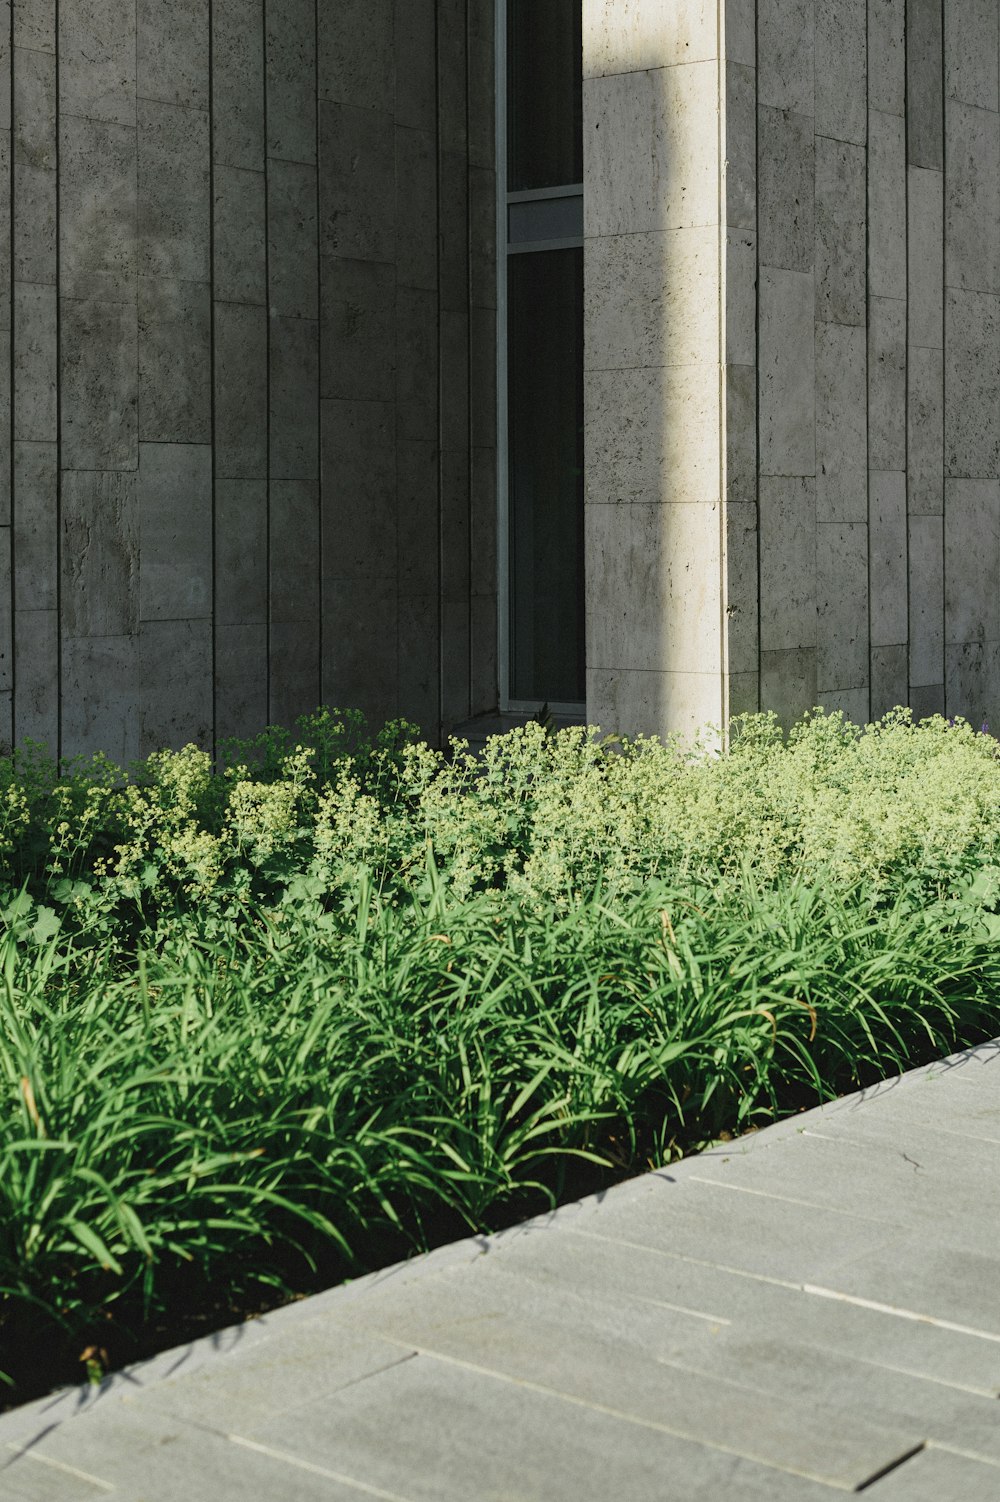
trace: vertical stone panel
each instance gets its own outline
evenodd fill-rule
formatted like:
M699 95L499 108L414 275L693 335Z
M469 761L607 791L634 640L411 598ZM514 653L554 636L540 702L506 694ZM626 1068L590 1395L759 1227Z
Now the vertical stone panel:
M266 7L267 195L267 273L269 409L268 662L270 718L287 723L319 703L320 578L319 421L320 379L316 57L316 7L307 0L269 0Z
M268 354L264 0L213 0L212 145L214 202L212 309L214 341L214 461L215 465L214 550L214 690L217 739L253 736L268 720Z

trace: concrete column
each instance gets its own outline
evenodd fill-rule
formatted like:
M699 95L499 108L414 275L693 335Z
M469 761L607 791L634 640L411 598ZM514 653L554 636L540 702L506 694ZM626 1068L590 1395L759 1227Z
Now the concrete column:
M58 437L55 402L57 342L56 184L57 180L55 20L55 0L37 1L32 7L15 7L13 42L13 247L15 403L13 417L13 506L14 714L13 733L18 742L29 738L57 748L59 664L57 608L58 594Z
M944 660L945 700L949 715L962 715L977 725L985 718L995 723L1000 713L1000 426L1000 125L997 60L1000 53L997 9L967 0L950 0L944 9L943 66L944 122Z
M317 45L315 0L266 0L267 193L269 401L268 437L269 515L269 719L285 723L317 707L320 697L319 306L317 142Z
M213 731L212 612L211 191L209 36L209 0L188 0L169 8L154 0L139 0L137 21L139 390L138 395L140 559L140 754L188 741L210 745Z
M613 6L594 0L584 6L585 327L587 649L588 718L625 733L669 729L690 733L708 721L720 726L728 708L729 666L722 628L728 603L727 481L730 469L728 365L731 339L739 354L741 290L724 276L730 230L753 234L743 213L754 192L739 176L748 170L733 132L734 164L720 199L722 161L733 111L745 110L752 70L724 28L720 34L717 7L693 3L666 8L650 0ZM723 116L723 133L706 127ZM733 422L746 419L734 401Z
M397 216L397 167L413 171L410 192L433 190L433 21L423 5L413 7L407 35L413 43L413 76L406 66L398 72L409 136L396 140L397 8L388 0L323 7L320 35L320 146L319 169L321 297L323 701L333 704L360 704L375 719L396 713L400 598L397 583L397 421L406 442L427 437L427 421L397 405L397 365L402 391L414 390L433 404L434 364L423 381L416 373L422 344L410 334L406 360L397 360L399 294L396 266L404 267L406 288L433 286L437 256L425 240L414 239L420 219ZM399 506L412 504L409 488L399 485ZM412 485L427 471L417 455ZM421 565L427 560L426 542L414 549ZM411 199L405 207L416 216L420 207Z
M876 720L897 705L908 703L908 637L909 621L907 517L907 341L905 67L905 0L879 0L868 12L867 293L868 337L868 384L867 388L870 630L870 713Z
M61 748L66 755L99 749L124 762L139 752L138 535L138 274L137 27L136 0L107 0L98 6L59 6L57 46L59 129L59 311L61 586Z
M266 158L264 120L264 0L213 0L213 79L212 83L214 416L215 470L214 559L216 735L221 739L254 735L268 720L268 399Z

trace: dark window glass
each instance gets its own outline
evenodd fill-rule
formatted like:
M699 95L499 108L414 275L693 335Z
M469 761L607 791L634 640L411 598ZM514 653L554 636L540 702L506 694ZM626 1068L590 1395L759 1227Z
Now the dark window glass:
M582 0L508 0L508 192L582 182Z
M509 436L511 697L515 699L575 703L585 699L584 664L583 514L582 249L569 248L510 257L508 263L508 430Z

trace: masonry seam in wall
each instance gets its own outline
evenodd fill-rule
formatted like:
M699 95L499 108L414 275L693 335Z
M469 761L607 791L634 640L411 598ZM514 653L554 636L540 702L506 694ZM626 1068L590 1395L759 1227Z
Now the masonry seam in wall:
M445 659L443 633L444 612L443 605L444 560L442 491L443 487L443 349L441 307L442 285L442 255L441 240L442 224L441 201L442 170L441 109L441 61L440 6L434 6L435 174L435 277L438 312L437 325L438 354L437 369L437 400L436 421L437 443L436 521L438 570L436 596L437 618L437 715L436 740L440 743L444 719L444 679ZM399 624L397 611L397 661L398 665Z
M324 519L325 515L324 494L325 484L322 404L323 340L323 258L321 248L321 192L322 170L321 133L320 58L321 45L320 0L315 0L314 13L315 162L316 258L316 378L317 496L316 523L316 698L317 707L324 699Z
M868 271L871 266L871 165L871 54L868 35L868 6L865 6L865 298L862 303L865 308L865 526L866 534L865 563L866 569L865 594L868 598L868 647L865 653L865 664L868 669L868 714L864 717L871 720L872 700L872 639L871 628L872 606L871 583L871 355L871 278Z
M217 460L215 300L215 204L216 200L215 177L214 45L215 31L215 0L208 0L208 67L209 215L209 410L211 453L211 471L210 586L211 616L210 650L211 698L211 749L213 760L217 754L218 731L217 652L218 623L216 566L217 540Z
M8 245L9 271L8 290L12 315L9 348L9 387L10 395L8 419L9 457L8 469L9 499L9 586L10 626L9 640L10 658L10 706L11 750L16 742L17 665L17 612L15 608L17 498L15 484L15 382L14 378L16 330L15 304L15 258L14 247L15 203L14 182L15 139L14 84L15 67L14 28L14 2L8 6L9 30L9 94L11 107L8 160Z
M60 80L61 58L61 0L55 0L54 9L55 44L55 97L54 102L56 169L55 220L56 333L56 562L55 588L56 618L56 754L60 761L63 753L63 439L62 402L62 325L61 202L62 198L61 147L61 89Z
M270 263L270 149L268 107L269 83L268 50L268 0L262 0L261 11L263 72L262 89L263 135L264 284L265 294L265 497L265 711L266 722L270 724L272 716L272 675L271 644L272 628L271 543L271 327L270 301L271 287Z

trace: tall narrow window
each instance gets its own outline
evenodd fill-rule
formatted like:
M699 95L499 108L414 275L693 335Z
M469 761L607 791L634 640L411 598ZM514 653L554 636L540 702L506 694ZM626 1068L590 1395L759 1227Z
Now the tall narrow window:
M506 705L579 705L585 700L583 533L583 354L582 41L581 0L507 0L505 35L506 165L501 207L504 215L501 301L505 306L505 391L506 431L502 525L507 584L501 660L506 662Z

